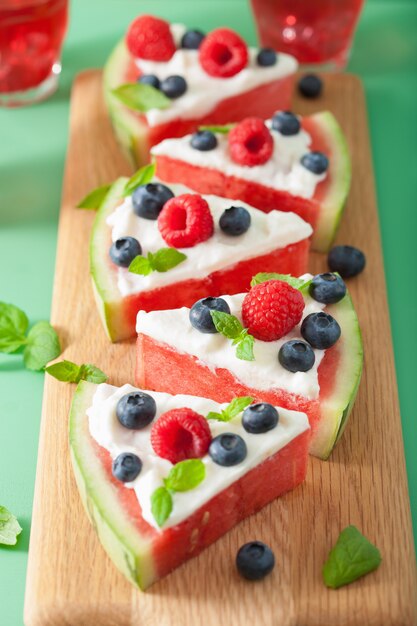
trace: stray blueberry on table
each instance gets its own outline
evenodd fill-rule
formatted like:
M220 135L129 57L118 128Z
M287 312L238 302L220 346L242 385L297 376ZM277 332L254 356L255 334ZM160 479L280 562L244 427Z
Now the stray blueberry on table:
M298 83L298 90L304 97L309 98L317 98L321 94L323 86L323 82L320 77L314 74L307 74L300 79Z
M272 118L272 129L279 132L285 136L290 136L298 134L301 126L298 117L290 111L281 111L274 114Z
M216 464L227 467L236 465L242 462L247 457L247 449L245 441L239 435L232 433L224 433L212 439L209 448L209 454L211 458Z
M112 472L114 477L121 482L130 482L136 479L140 473L142 468L142 462L138 456L132 453L120 453L114 460L112 466Z
M330 348L337 342L341 335L341 328L337 321L330 315L322 311L320 312L309 314L303 321L301 327L301 336L314 348L322 350Z
M364 253L356 247L346 245L333 246L328 255L328 263L329 269L333 272L337 272L344 278L348 278L353 277L362 272L366 264L366 259Z
M333 304L338 302L346 295L346 285L341 277L334 273L327 272L314 276L309 286L309 295L316 301L326 304Z
M217 138L213 132L206 130L201 130L196 132L192 135L190 143L193 148L200 151L208 151L212 150L216 148L218 144Z
M209 333L213 334L218 332L215 327L213 321L210 311L213 310L219 311L230 314L230 307L224 299L217 297L208 297L199 300L191 307L189 317L191 325L199 331L203 333Z
M219 222L219 226L224 233L230 236L239 236L245 233L249 229L251 222L251 216L249 212L245 207L233 206L224 211L221 216Z
M146 219L155 220L157 219L165 203L174 196L173 192L166 186L160 183L148 183L145 185L141 185L135 189L132 195L132 203L135 214Z
M164 94L166 96L171 99L175 99L181 96L186 92L187 88L187 83L185 79L181 76L177 75L173 75L166 78L160 82L160 89Z
M276 409L273 405L266 403L257 403L249 406L244 410L242 418L242 425L246 431L252 434L261 434L271 430L277 426L279 419L278 411Z
M271 48L263 48L259 50L256 59L258 66L266 67L275 65L277 60L277 55L276 51Z
M112 261L117 265L121 267L128 267L134 258L142 253L141 245L134 237L124 237L116 240L110 247L109 254Z
M275 563L275 558L273 553L269 546L262 542L258 541L253 541L243 545L237 553L236 562L237 570L241 576L249 580L261 580L273 570Z
M116 414L120 424L127 428L135 430L139 430L144 428L152 422L156 414L156 403L152 396L142 391L135 391L122 396L117 403Z
M286 342L282 345L279 351L278 356L279 363L287 370L294 373L299 371L304 372L308 371L313 367L315 360L315 355L313 350L309 344L301 340L294 339Z

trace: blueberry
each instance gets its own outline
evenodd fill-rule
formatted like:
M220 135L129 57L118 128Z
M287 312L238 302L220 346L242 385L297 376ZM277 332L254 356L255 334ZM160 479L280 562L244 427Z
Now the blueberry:
M258 53L256 59L258 65L264 67L276 65L277 57L276 51L271 48L261 48Z
M338 302L346 295L346 285L341 277L334 273L328 272L314 276L309 286L309 293L312 298L319 302L326 304L333 304Z
M366 263L366 259L364 253L360 250L352 246L346 245L340 245L332 248L328 255L328 265L331 271L336 271L344 278L349 278L355 276L363 271Z
M181 76L177 75L173 75L166 78L160 82L160 89L167 97L171 99L175 99L181 96L186 92L187 88L187 83L185 79Z
M138 83L145 84L149 85L157 89L161 88L160 87L160 81L156 75L150 74L142 74L137 80Z
M180 42L181 48L188 49L198 49L206 35L200 30L195 29L193 30L187 30L182 37Z
M209 455L216 464L227 467L236 465L242 462L247 455L247 449L246 444L242 437L233 433L224 433L212 439L209 448Z
M320 312L309 314L303 321L301 327L301 336L314 348L323 350L329 348L335 344L340 337L341 333L341 329L337 321L330 315L322 311Z
M272 129L278 131L283 135L288 136L296 135L300 130L300 121L296 115L289 111L281 111L273 115L272 122Z
M218 144L217 138L213 132L205 130L201 130L203 131L198 131L193 134L190 143L193 148L200 151L208 151L212 150L216 148Z
M219 226L224 233L230 236L239 236L246 232L249 228L251 223L251 216L249 212L245 207L233 206L224 211L221 216L219 222Z
M114 460L112 466L112 473L115 478L122 482L130 482L136 479L136 477L140 474L142 467L142 462L139 457L132 453L120 453Z
M315 98L319 96L322 91L323 83L321 79L316 75L312 74L307 74L309 75L305 75L299 80L298 85L299 92L305 97L310 98Z
M191 325L202 333L209 333L213 334L218 332L215 327L210 312L211 310L215 310L231 314L230 313L230 307L224 299L216 297L208 297L199 300L191 307L189 317Z
M243 545L237 553L236 560L236 564L239 574L243 577L249 580L261 580L273 570L275 563L275 558L271 549L265 543L258 541L253 541Z
M109 253L111 260L117 265L121 267L129 267L130 263L136 256L140 255L142 251L140 243L134 237L124 237L116 240L110 248Z
M132 203L135 214L146 219L155 220L157 219L165 203L174 196L173 192L166 186L160 183L149 183L145 185L141 185L135 189L132 195Z
M308 371L313 367L315 360L315 355L313 350L309 344L300 340L291 340L284 343L281 347L278 354L278 359L281 365L287 370L294 373L299 371L304 372Z
M247 432L254 434L260 434L271 430L277 426L279 418L278 412L273 405L266 403L257 403L249 406L244 410L242 418L242 425Z
M135 391L122 396L117 403L116 412L119 421L124 427L135 430L139 430L144 428L150 424L156 415L156 403L152 396L141 391Z
M313 151L303 155L300 161L303 166L308 170L316 174L322 174L327 170L329 166L329 162L327 157L322 153L317 151Z

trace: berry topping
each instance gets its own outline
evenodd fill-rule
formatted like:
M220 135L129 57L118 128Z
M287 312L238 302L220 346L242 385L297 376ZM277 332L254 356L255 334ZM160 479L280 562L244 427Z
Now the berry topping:
M286 136L290 136L298 134L301 126L298 117L290 111L281 111L276 113L275 113L272 119L272 129L277 131Z
M346 286L342 278L336 274L328 272L314 276L309 286L309 293L312 298L319 302L326 304L333 304L338 302L346 295Z
M137 478L141 471L142 467L142 462L139 457L132 453L121 453L113 460L112 469L113 476L118 480L122 482L131 482Z
M188 49L195 49L195 50L199 48L202 42L205 37L205 35L202 31L198 30L187 30L181 39L181 48Z
M163 207L167 201L174 197L173 192L166 186L160 183L149 183L145 185L141 185L135 189L132 195L132 199L133 209L136 215L146 219L153 220L157 219Z
M299 371L304 372L308 371L313 367L315 360L315 355L313 350L309 344L301 340L291 340L284 343L281 347L278 354L278 359L281 365L287 370L294 373Z
M136 391L127 394L121 397L117 404L116 410L116 414L119 421L124 427L135 430L139 430L144 428L150 424L156 415L156 403L152 396L141 391Z
M158 218L158 228L165 242L170 246L178 248L184 248L191 247L206 240L211 237L214 231L214 225L212 216L207 202L202 196L195 194L183 194L168 201L165 205Z
M330 271L337 272L344 278L349 278L355 276L363 271L366 263L366 259L364 253L360 250L352 246L346 245L340 245L332 248L328 255L328 264Z
M111 260L117 265L121 267L128 267L134 258L142 253L141 245L134 237L124 237L116 240L110 248L109 253Z
M321 174L327 171L329 164L328 158L322 153L317 151L313 151L305 154L300 161L303 166L308 170L316 174Z
M216 148L218 144L217 138L213 132L206 130L202 130L196 132L192 135L190 143L193 148L200 151L208 151L212 150Z
M174 464L187 459L200 458L204 456L208 451L211 440L211 432L206 419L201 415L189 408L173 409L162 414L154 424L151 431L151 444L156 454Z
M142 15L134 20L129 27L126 37L126 43L129 50L132 55L139 58L156 61L169 61L175 52L176 48L174 40L172 36L169 23L159 18L148 15Z
M152 74L144 74L138 77L137 82L139 83L149 85L157 89L161 88L160 87L160 81L156 75Z
M317 75L309 74L304 76L299 80L298 85L299 92L306 98L315 98L320 95L322 91L323 83L321 79Z
M211 76L223 78L234 76L246 66L248 61L248 52L246 44L242 38L232 30L227 28L218 28L207 35L201 44L199 50L199 57L200 63L204 70Z
M239 550L236 557L236 564L239 574L243 577L249 580L259 580L263 578L273 570L275 563L275 558L271 549L265 544L259 541L253 541L243 545Z
M271 48L263 48L259 50L256 59L258 66L266 67L275 65L277 60L277 55L276 51Z
M257 403L249 406L244 410L242 418L242 425L247 432L254 434L259 434L267 432L271 430L277 426L279 418L278 412L273 405L266 403Z
M249 166L254 166L263 164L269 160L272 154L274 145L272 136L269 130L260 118L247 118L233 127L229 133L228 138L230 153L232 160L240 165Z
M323 350L329 348L335 344L340 337L341 333L341 329L337 321L330 315L324 312L320 312L316 313L312 313L305 318L301 326L301 334L306 341L314 348Z
M210 311L215 310L230 314L230 308L226 301L221 298L213 297L208 297L199 300L191 307L189 317L191 325L199 331L203 333L209 333L213 334L218 332L215 327L213 321Z
M181 76L177 75L173 75L166 78L160 82L160 89L164 94L166 96L171 99L175 99L181 96L186 92L187 88L187 83L185 79Z
M294 288L287 283L279 280L270 280L253 286L243 300L242 309L242 316L244 324L251 335L258 339L265 341L274 341L284 336L300 322L304 308L304 299L299 290Z
M245 207L233 206L224 211L221 216L219 222L219 226L224 233L230 236L239 236L246 232L249 228L251 223L251 216L249 212Z
M247 449L245 441L239 435L232 433L223 433L223 434L216 436L212 441L209 448L209 455L216 464L227 467L236 465L242 462L247 457Z

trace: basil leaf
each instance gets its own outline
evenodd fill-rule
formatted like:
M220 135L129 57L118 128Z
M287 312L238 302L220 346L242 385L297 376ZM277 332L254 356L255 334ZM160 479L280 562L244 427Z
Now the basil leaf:
M49 362L57 357L61 352L60 342L57 334L48 321L41 321L34 325L28 333L26 346L23 355L25 365L28 369L37 370L43 369Z
M164 487L159 487L152 493L151 498L151 512L159 527L162 527L165 522L168 518L172 511L173 504L172 501L172 497L168 490Z
M206 419L214 419L220 421L227 422L234 418L253 402L254 398L250 397L236 397L230 402L228 406L219 413L215 412L209 412Z
M132 193L138 186L146 184L152 180L155 174L155 170L156 168L155 164L148 164L139 169L127 182L124 188L123 195L124 197L132 194Z
M337 541L334 547L331 551L326 562L323 567L323 579L326 586L335 589L354 581L377 568L380 564L382 559L378 548L368 541L355 526L349 526L341 532Z
M96 210L100 208L103 202L106 197L108 192L112 185L111 184L107 184L94 189L88 194L77 204L77 208L86 209Z
M227 124L225 125L204 125L199 127L200 132L201 131L209 131L213 133L226 134L234 127L234 124Z
M73 382L78 383L80 379L80 373L81 367L76 364L68 360L64 360L46 367L45 370L46 372L58 380L64 382Z
M7 353L13 353L23 345L26 343L25 333L26 333L28 326L28 319L25 313L20 309L14 305L0 302L0 352Z
M140 275L145 275L143 276L149 275L152 271L152 266L150 260L142 255L138 255L133 259L128 268L129 272Z
M255 359L253 350L254 344L254 338L251 334L246 334L241 340L238 344L236 350L236 355L238 359L249 361L254 361Z
M139 83L126 83L112 90L113 95L129 108L133 110L139 111L144 113L152 109L165 109L169 107L172 101L164 95L161 91L150 85Z
M165 272L175 267L184 261L188 257L183 253L174 248L161 248L155 253L151 257L151 261L152 269L159 272Z
M17 536L23 531L17 519L6 507L0 506L0 544L11 545L15 545L17 541Z
M189 459L178 463L171 469L171 470L168 476L164 481L165 487L173 491L182 492L188 491L194 488L204 480L205 476L205 467L203 463L200 459Z
M239 337L244 329L238 318L228 313L223 312L215 310L211 310L210 313L214 324L217 331L226 337L230 339L235 339Z
M83 364L80 368L80 380L83 380L97 384L105 382L108 378L106 374L100 369L92 364Z

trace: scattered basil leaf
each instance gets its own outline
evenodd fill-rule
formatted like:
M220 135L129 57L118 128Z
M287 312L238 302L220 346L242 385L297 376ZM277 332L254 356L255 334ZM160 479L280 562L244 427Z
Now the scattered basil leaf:
M205 479L205 467L201 459L187 459L189 460L182 461L174 465L164 482L166 488L173 491L184 492L193 489Z
M323 579L326 586L335 589L348 584L354 581L377 568L381 562L381 554L377 547L368 541L355 526L349 526L341 532L337 541L330 553L326 562L323 567Z
M207 419L212 419L220 421L227 422L234 418L253 402L254 398L247 396L242 397L237 397L232 400L227 407L220 412L208 412Z
M204 125L199 127L200 132L201 131L209 131L213 133L226 134L234 127L234 124L227 124L225 125Z
M152 271L165 272L175 267L184 261L188 257L174 248L162 248L155 253L148 252L147 257L140 255L134 258L129 267L129 271L136 274L145 275L149 275Z
M11 545L15 545L17 542L17 536L23 531L17 519L6 507L0 506L0 544Z
M156 168L155 164L148 164L139 169L127 182L124 188L123 193L124 197L132 194L135 189L141 185L144 185L150 182L154 178Z
M0 302L0 352L9 354L14 352L26 343L25 333L26 333L29 323L26 314L20 309L14 305Z
M101 206L108 193L108 192L112 185L111 184L107 184L94 189L88 194L77 204L77 208L83 209L98 210Z
M214 324L217 331L229 339L232 339L232 344L237 346L236 351L236 357L242 360L252 361L255 359L253 351L254 343L254 337L248 333L247 329L243 327L238 318L230 314L221 311L211 310L210 313Z
M82 364L80 368L80 380L83 380L97 384L105 382L109 377L99 368L92 364Z
M113 95L129 108L144 113L152 109L165 109L169 107L172 101L164 95L161 91L150 85L139 83L126 83L112 90Z
M56 358L61 352L61 348L58 336L56 332L49 322L42 321L35 324L30 330L27 336L26 346L23 355L25 365L28 369L35 370L41 370L52 360Z
M70 382L77 383L82 380L98 384L107 381L107 376L103 371L91 364L86 364L78 365L68 360L64 360L46 367L45 371L58 380L64 382Z
M151 511L159 527L162 527L165 522L168 518L172 511L173 504L172 501L172 496L166 488L162 486L158 488L152 493L151 498Z

